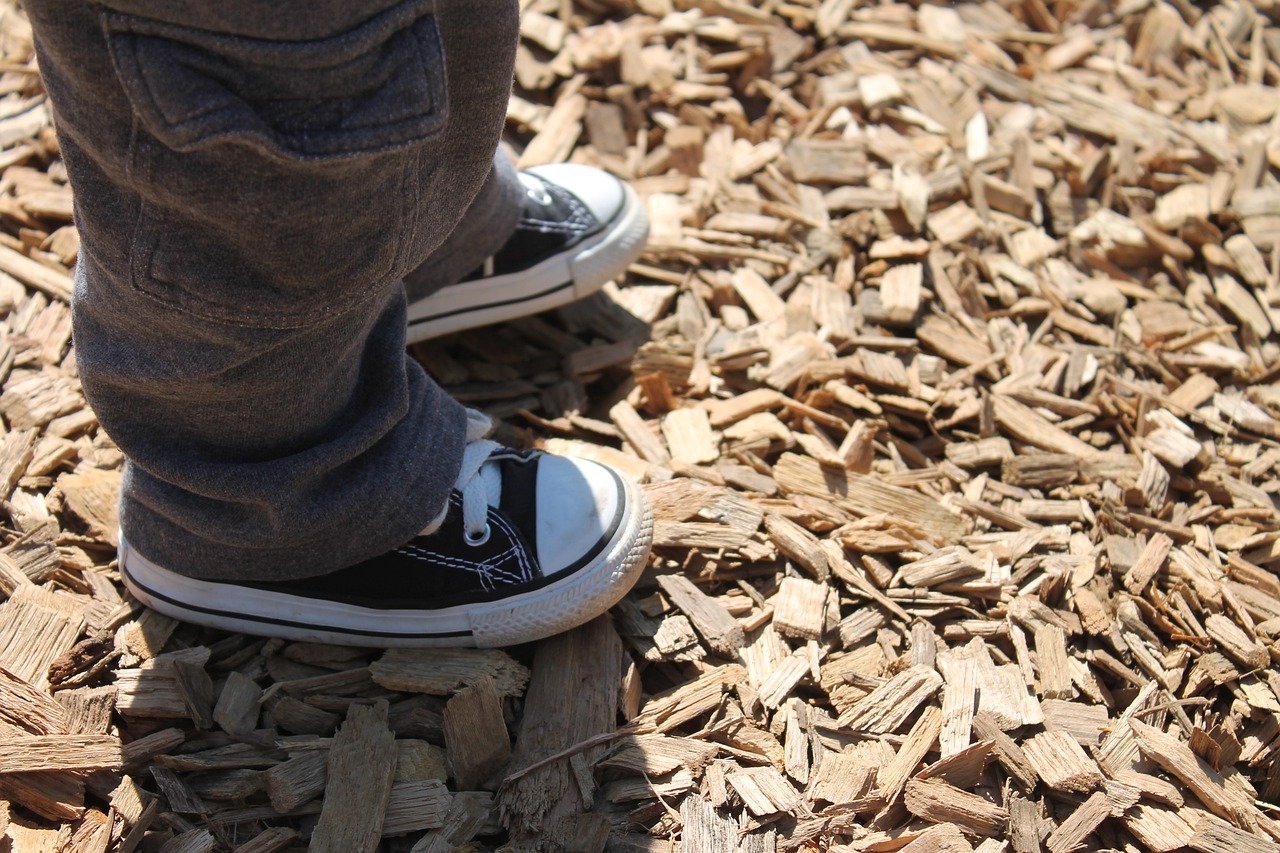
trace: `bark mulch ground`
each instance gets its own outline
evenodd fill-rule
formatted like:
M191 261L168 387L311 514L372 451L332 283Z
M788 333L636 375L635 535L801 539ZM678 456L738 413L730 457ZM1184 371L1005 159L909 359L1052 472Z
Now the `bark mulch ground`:
M202 631L141 610L123 594L113 560L121 457L84 404L74 366L67 300L78 246L70 195L22 16L7 4L0 13L0 498L0 826L14 851L482 850L1043 852L1280 850L1280 520L1276 500L1280 423L1280 4L1261 2L1013 0L935 4L849 0L527 0L509 133L522 165L567 159L599 165L630 180L651 211L652 243L624 280L563 311L417 347L414 353L455 396L498 417L506 441L607 460L643 481L657 512L655 557L640 585L606 618L526 648L480 651L347 649Z

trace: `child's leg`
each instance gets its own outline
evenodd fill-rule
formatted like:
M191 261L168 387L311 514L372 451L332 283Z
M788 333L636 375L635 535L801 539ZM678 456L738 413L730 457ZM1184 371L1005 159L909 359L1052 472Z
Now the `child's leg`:
M401 279L443 244L484 185L496 222L474 246L476 263L499 246L514 224L510 181L489 180L510 86L518 26L516 0L401 0L355 4L338 0L294 6L236 0L216 3L122 0L91 6L81 0L34 0L28 6L71 180L83 239L74 305L74 335L84 389L101 422L129 459L122 503L123 532L133 546L176 571L207 578L281 579L322 574L403 544L440 512L460 466L465 414L404 354L405 308Z

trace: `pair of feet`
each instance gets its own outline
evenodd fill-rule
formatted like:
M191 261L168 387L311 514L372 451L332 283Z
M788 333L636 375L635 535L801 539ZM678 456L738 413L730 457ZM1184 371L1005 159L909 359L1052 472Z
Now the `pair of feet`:
M651 512L640 490L612 469L593 462L507 449L486 438L491 424L481 413L469 411L463 463L447 504L424 532L396 549L332 574L290 582L221 582L196 579L150 561L138 547L121 539L120 572L132 595L158 611L189 622L245 633L331 643L379 646L500 646L527 642L567 630L606 611L626 593L644 567L652 538ZM622 273L641 251L647 234L647 217L633 191L607 173L584 166L557 164L521 173L526 192L518 227L502 249L465 280L409 305L408 341L412 342L543 311L586 296Z

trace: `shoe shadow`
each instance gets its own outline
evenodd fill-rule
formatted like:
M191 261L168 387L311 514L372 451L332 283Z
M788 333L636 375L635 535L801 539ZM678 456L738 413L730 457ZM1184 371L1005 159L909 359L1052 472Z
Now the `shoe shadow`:
M409 351L453 398L500 421L518 417L539 431L574 432L562 419L606 408L631 391L642 372L646 347L654 346L651 319L665 315L678 288L663 284L640 284L618 287L611 284L595 294L561 308L499 324L467 330L413 345Z

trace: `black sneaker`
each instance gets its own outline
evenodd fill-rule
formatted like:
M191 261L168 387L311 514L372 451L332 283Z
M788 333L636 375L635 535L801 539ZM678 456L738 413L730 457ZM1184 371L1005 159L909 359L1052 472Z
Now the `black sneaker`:
M644 567L652 539L652 515L647 501L639 489L612 469L593 462L536 452L516 452L484 439L490 421L471 411L462 470L444 511L425 532L392 551L329 575L288 582L224 582L193 579L155 564L121 538L120 569L127 588L143 603L173 618L230 631L298 640L362 646L504 646L527 642L568 630L606 611L630 589Z
M519 173L526 190L523 211L515 232L503 247L480 268L459 283L447 286L409 306L407 340L411 343L457 331L521 317L557 307L587 296L621 274L642 252L649 228L645 209L631 188L603 170L576 164L550 164Z

